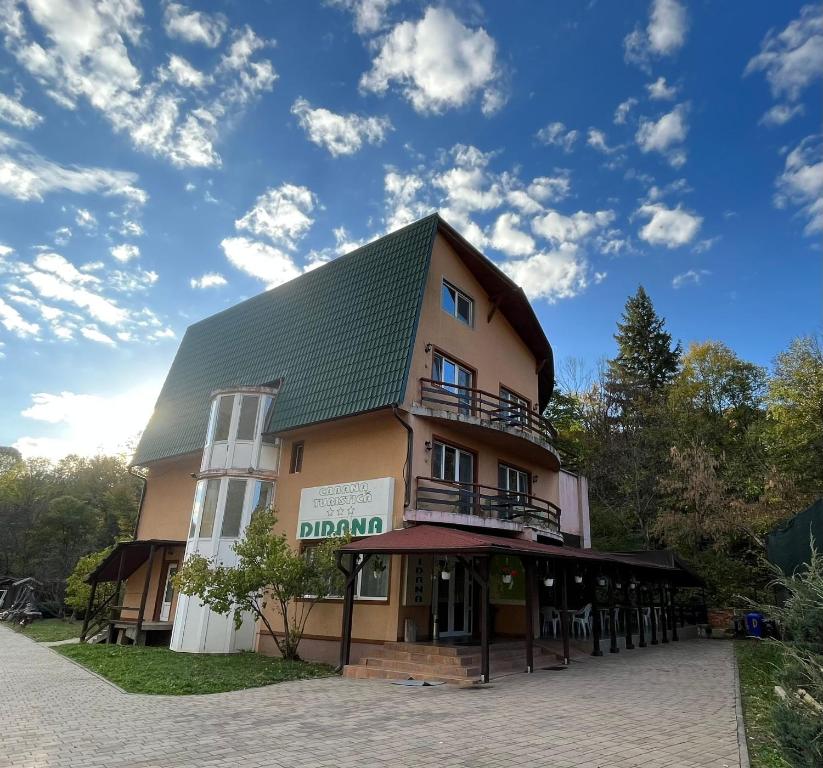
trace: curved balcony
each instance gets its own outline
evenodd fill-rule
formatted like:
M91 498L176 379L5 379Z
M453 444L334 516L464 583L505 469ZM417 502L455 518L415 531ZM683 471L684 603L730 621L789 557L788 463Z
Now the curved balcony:
M534 528L540 533L560 537L560 507L547 500L528 494L514 492L501 488L475 483L462 483L425 477L416 477L416 501L415 508L406 512L405 519L420 522L439 522L522 531L524 527Z
M510 400L486 391L427 378L420 378L419 405L412 409L414 413L462 425L469 431L495 429L506 439L517 443L517 450L542 463L550 456L549 465L556 470L560 467L559 456L553 444L557 436L556 431L548 419L526 407L523 403Z

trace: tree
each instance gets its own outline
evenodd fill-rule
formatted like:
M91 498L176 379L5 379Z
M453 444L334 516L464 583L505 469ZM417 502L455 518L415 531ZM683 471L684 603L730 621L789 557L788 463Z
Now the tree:
M43 576L50 579L65 579L80 556L89 550L89 541L95 541L97 520L93 509L85 502L72 496L59 496L52 500L45 511L40 515L31 532L31 541L44 568Z
M791 474L802 489L810 494L820 494L823 490L823 384L823 338L818 334L798 338L792 341L789 349L777 356L772 377L769 382L766 396L770 452L776 464L785 472Z
M342 575L336 566L336 551L346 540L333 538L323 540L309 550L310 554L295 552L289 545L285 534L273 531L277 521L276 513L272 509L255 511L243 538L232 546L238 557L236 566L224 566L198 555L189 556L175 576L175 585L184 594L196 596L214 612L226 615L233 614L236 627L241 625L243 612L251 612L264 624L283 658L299 660L298 647L310 613L315 604L329 595L342 593ZM270 601L282 623L283 635L276 634L266 610Z
M102 550L86 555L80 558L66 581L65 604L76 613L84 614L87 609L92 587L86 581L87 577L92 573L113 550L113 545ZM115 582L102 582L98 585L95 595L95 607L100 605L113 594L115 587Z
M609 384L616 401L624 408L635 405L639 399L649 400L659 393L671 382L678 369L681 348L679 343L673 346L671 334L665 330L665 320L657 315L649 296L641 284L634 296L626 301L622 322L618 322L618 331L614 337L618 345L618 355L609 362Z

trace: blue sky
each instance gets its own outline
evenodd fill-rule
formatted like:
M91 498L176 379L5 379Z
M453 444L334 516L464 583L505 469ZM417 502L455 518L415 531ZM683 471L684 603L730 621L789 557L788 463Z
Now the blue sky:
M627 296L643 282L676 339L721 339L746 358L765 365L796 336L821 325L820 239L823 228L820 76L823 69L823 17L818 6L787 2L712 3L659 0L636 2L403 2L399 0L329 0L325 2L144 2L137 0L0 0L0 444L15 444L29 455L116 449L141 429L187 325L436 209L526 289L560 360L574 356L590 366L615 352L612 333Z

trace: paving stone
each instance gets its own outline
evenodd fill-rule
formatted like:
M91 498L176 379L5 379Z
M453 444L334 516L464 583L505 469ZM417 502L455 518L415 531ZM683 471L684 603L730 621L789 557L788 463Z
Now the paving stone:
M569 768L664 768L707 766L741 768L737 739L732 645L721 641L687 641L575 662L563 673L542 672L506 676L481 689L457 689L452 687L404 688L381 681L334 678L293 682L229 693L184 697L127 695L48 649L0 625L0 767L43 768L218 768L241 765L251 768L345 768L353 765L456 768L496 768L506 766Z

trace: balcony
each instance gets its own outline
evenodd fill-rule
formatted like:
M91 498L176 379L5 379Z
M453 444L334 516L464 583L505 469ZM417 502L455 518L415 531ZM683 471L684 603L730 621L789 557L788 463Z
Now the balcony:
M488 527L519 532L525 527L535 528L539 533L560 538L560 508L551 502L533 495L512 492L505 489L474 483L462 483L423 477L416 477L416 501L415 508L405 513L405 519L418 522L439 522L478 527Z
M511 444L512 448L525 456L542 464L548 462L550 468L559 469L559 457L553 444L557 434L550 421L538 413L531 410L523 403L504 398L486 391L422 377L420 381L420 395L418 405L411 410L416 414L451 422L453 426L461 425L463 431L474 432L475 437L483 437L476 431L481 430L488 436L488 430L493 429L500 433L500 439Z

